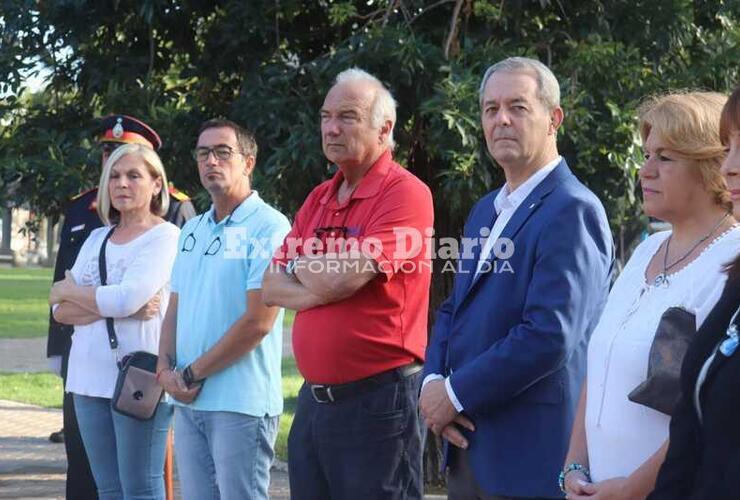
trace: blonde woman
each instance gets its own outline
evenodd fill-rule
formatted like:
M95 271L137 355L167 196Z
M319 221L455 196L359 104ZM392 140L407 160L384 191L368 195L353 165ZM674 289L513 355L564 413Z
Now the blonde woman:
M673 230L652 235L638 246L613 287L602 315L589 343L586 380L578 407L562 477L568 499L643 499L653 489L657 472L665 456L670 416L647 406L631 401L627 396L647 378L650 350L663 314L670 308L679 308L686 314L689 334L693 336L719 298L726 276L722 267L735 256L740 245L740 231L732 214L732 203L719 169L725 155L719 132L719 117L727 97L714 93L688 92L655 97L644 103L639 111L645 161L640 171L644 213L670 223Z
M686 353L681 373L682 398L673 415L670 431L670 445L650 500L672 500L678 498L690 500L707 500L740 498L740 477L738 466L740 462L740 429L737 424L740 419L740 352L737 333L740 321L740 255L727 267L728 279L723 293ZM732 195L735 217L740 217L740 87L736 87L723 111L720 123L720 134L728 152L722 171Z
M111 401L118 372L117 361L128 353L139 350L157 353L161 325L169 296L168 287L180 229L162 219L169 205L166 174L157 153L145 146L130 144L117 148L104 164L97 199L97 211L105 226L93 231L83 245L72 269L63 280L54 284L50 296L54 317L60 323L75 325L65 390L72 393L80 430L100 499L165 499L163 471L167 433L172 414L170 405L161 403L154 417L147 421L137 420L112 411ZM105 318L113 318L119 345L115 352L109 345ZM106 285L101 286L99 259L102 244L110 232L106 248Z

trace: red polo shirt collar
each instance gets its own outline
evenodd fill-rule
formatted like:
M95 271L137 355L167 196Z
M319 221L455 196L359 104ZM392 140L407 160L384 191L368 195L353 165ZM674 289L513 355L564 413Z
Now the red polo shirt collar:
M350 197L343 205L349 203L352 199L369 198L373 197L377 195L389 171L392 164L392 157L390 149L386 149L375 162L366 173ZM331 186L320 200L321 205L326 205L335 195L344 179L343 173L340 168L336 173L332 179Z

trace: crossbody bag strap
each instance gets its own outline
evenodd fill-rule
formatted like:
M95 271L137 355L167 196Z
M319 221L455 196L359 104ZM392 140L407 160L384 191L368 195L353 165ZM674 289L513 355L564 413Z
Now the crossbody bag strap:
M114 231L116 226L113 226L106 235L101 245L98 262L99 264L99 271L101 283L101 286L105 286L107 282L106 249L107 243ZM114 326L114 318L105 318L109 341L109 345L112 350L116 350L118 347L118 341Z

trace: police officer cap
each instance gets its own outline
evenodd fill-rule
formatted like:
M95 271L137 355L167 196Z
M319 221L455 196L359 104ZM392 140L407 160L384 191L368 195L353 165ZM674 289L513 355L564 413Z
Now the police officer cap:
M130 116L124 115L111 115L104 117L101 121L101 126L103 131L99 139L100 142L133 143L142 144L157 150L162 146L162 142L158 134L149 126L140 120Z

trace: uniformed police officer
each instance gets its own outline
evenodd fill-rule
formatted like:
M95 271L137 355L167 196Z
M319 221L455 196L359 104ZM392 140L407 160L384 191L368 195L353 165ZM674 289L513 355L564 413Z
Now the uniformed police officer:
M64 279L65 271L71 269L83 243L92 230L102 225L96 210L97 187L73 197L66 208L54 273L54 282ZM49 439L58 442L64 440L68 463L66 489L66 498L80 500L96 499L97 495L94 481L78 428L71 394L65 393L63 403L63 430L52 434ZM102 119L101 126L103 131L99 139L102 150L102 165L116 148L123 144L136 143L158 150L162 144L160 137L153 129L138 119L124 115L111 115ZM71 344L72 326L57 323L50 314L47 353L51 365L58 364L63 378L66 382L67 365ZM170 185L170 206L165 218L180 227L196 213L190 198Z

